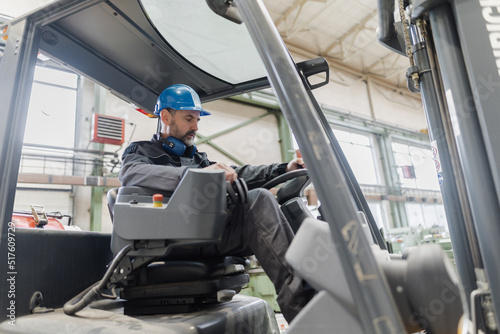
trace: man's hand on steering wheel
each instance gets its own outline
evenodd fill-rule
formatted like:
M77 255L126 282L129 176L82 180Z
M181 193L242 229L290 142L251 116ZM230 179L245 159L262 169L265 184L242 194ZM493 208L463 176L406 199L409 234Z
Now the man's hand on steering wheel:
M297 158L292 160L287 164L286 171L287 172L294 171L292 170L304 169L306 168L305 164L302 158Z

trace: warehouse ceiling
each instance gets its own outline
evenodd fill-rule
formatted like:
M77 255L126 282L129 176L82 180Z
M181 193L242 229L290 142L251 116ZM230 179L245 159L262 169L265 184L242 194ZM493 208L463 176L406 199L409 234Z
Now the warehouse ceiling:
M368 79L386 83L397 88L406 88L405 72L409 65L408 59L389 50L378 43L376 31L378 25L376 0L263 0L270 14L282 37L291 51L308 57L315 56L322 56L327 59L332 69L332 80L347 84L352 80Z

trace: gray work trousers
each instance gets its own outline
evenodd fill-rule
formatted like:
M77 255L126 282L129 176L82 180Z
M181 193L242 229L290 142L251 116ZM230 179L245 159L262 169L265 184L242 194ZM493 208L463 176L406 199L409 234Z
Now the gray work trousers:
M274 197L268 190L256 189L248 191L248 203L244 205L237 205L231 213L220 243L216 245L197 247L195 258L207 258L219 256L246 256L255 255L275 287L277 294L277 301L286 320L290 322L315 294L315 290L294 274L292 268L285 262L285 254L294 236L293 232L281 211ZM190 256L186 253L180 256L186 250L176 249L168 257L194 257L192 252Z

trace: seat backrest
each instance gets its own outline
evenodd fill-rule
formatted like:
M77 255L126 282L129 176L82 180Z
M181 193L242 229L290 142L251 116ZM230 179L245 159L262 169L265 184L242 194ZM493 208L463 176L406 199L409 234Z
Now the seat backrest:
M111 219L112 223L113 221L113 216L114 216L113 212L114 206L119 188L113 188L107 191L107 204Z

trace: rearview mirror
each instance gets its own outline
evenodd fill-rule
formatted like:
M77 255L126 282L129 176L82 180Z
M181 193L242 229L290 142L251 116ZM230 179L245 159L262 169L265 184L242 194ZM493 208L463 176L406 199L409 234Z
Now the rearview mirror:
M298 69L303 75L309 85L311 90L321 87L329 83L329 66L325 58L320 57L313 59L304 61L297 64ZM325 79L320 78L321 81L313 83L311 81L312 77L319 74L323 73L324 72L326 76ZM318 80L318 75L313 79Z

